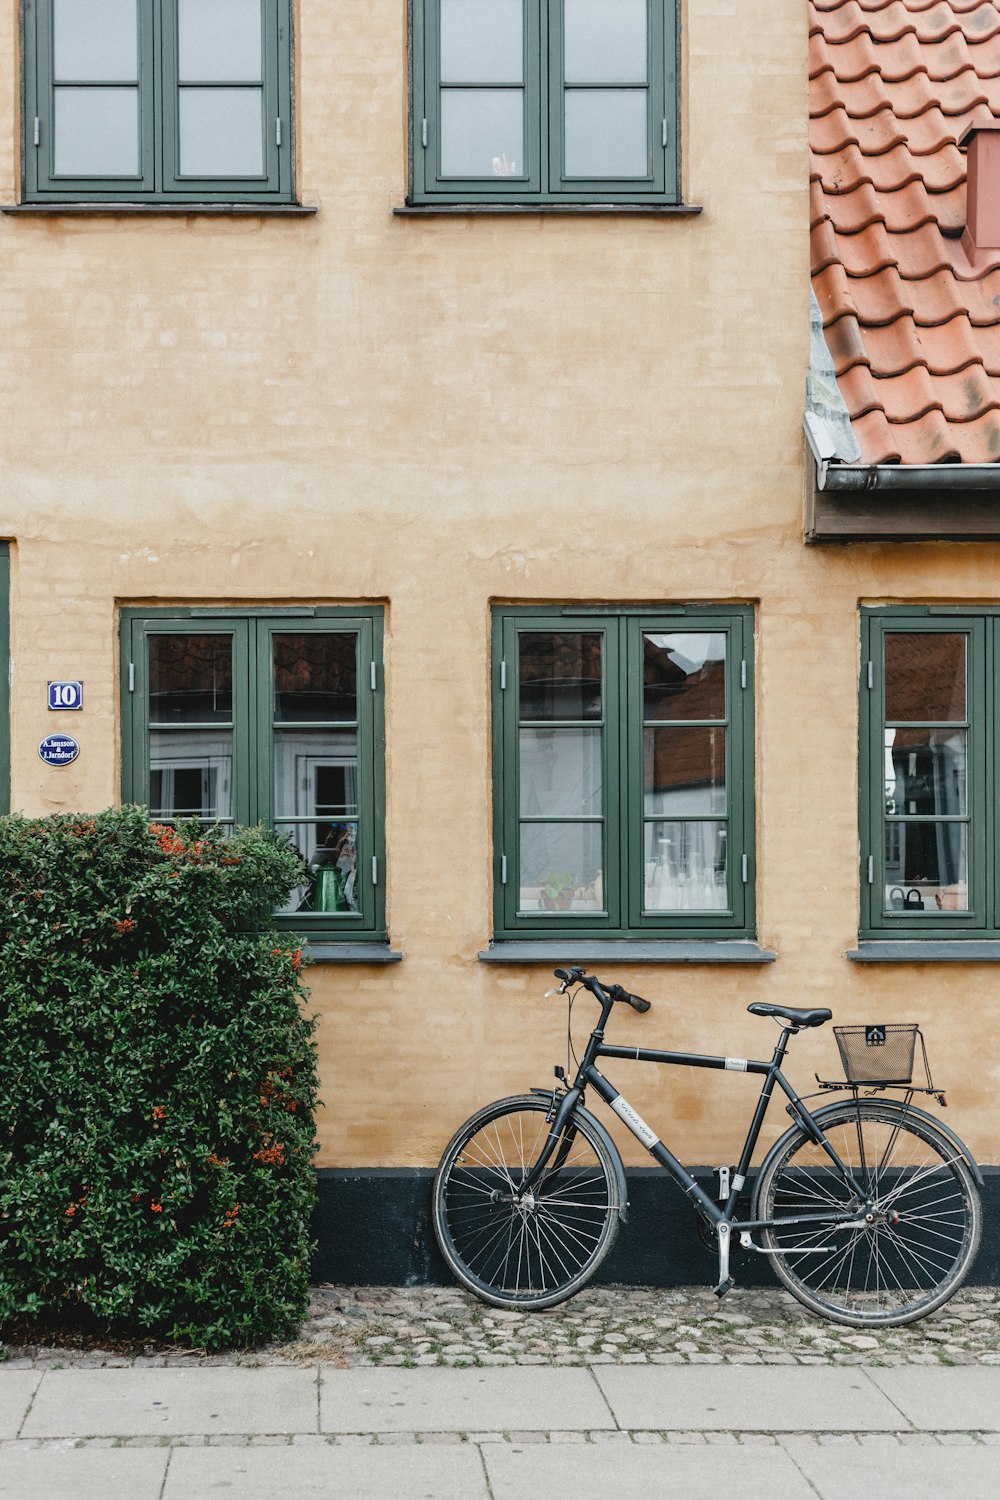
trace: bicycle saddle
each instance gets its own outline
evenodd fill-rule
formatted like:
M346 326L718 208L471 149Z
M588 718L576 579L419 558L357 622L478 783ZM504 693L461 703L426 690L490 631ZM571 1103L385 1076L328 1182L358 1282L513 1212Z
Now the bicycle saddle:
M826 1008L800 1009L758 1002L748 1005L748 1012L753 1015L769 1017L781 1017L796 1027L815 1027L823 1024L832 1018L832 1011Z

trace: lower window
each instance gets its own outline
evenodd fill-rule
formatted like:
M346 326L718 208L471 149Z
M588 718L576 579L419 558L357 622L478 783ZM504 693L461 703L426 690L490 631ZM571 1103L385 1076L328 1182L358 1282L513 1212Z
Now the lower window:
M384 940L384 781L381 611L315 607L298 611L171 610L123 612L123 800L147 804L158 822L192 818L227 826L266 823L295 845L306 864L307 874L279 915L282 922L317 939Z
M678 608L667 610L500 607L494 614L494 745L495 937L729 937L750 935L753 925L752 614L749 609Z

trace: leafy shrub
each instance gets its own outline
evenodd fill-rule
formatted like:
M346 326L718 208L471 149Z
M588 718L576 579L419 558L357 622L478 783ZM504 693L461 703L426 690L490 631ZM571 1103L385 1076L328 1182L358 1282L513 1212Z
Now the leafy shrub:
M314 1023L302 1010L301 951L261 920L302 879L301 862L287 843L261 829L232 834L152 825L145 810L132 808L86 817L0 818L0 1326L15 1320L176 1339L210 1349L291 1336L307 1308L316 1093Z

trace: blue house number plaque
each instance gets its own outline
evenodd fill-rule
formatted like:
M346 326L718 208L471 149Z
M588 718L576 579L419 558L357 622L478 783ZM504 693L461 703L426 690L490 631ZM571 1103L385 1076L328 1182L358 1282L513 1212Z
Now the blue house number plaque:
M74 738L61 734L55 734L45 738L39 745L38 750L41 759L47 764L54 766L64 766L74 762L80 752L79 744Z
M83 684L79 681L48 681L48 710L53 711L74 711L81 710L83 705Z

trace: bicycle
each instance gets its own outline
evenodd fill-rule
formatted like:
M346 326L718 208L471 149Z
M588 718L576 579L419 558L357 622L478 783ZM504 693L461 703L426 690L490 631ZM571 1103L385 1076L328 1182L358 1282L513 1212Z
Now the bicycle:
M626 1175L620 1154L606 1128L584 1105L586 1087L591 1086L690 1199L718 1258L718 1297L735 1285L729 1268L733 1235L744 1250L766 1255L783 1285L812 1311L838 1323L864 1328L897 1326L913 1321L941 1306L960 1287L974 1261L982 1234L981 1172L965 1144L912 1099L921 1091L946 1102L927 1074L926 1090L912 1084L912 1036L910 1075L904 1079L852 1078L845 1083L820 1084L852 1095L810 1110L780 1069L791 1035L829 1022L832 1011L753 1003L748 1013L777 1020L782 1032L770 1061L619 1046L604 1042L605 1026L616 1002L646 1013L651 1002L576 968L554 970L559 986L546 995L568 994L568 1049L572 1053L572 1002L578 987L590 992L602 1009L571 1083L566 1068L555 1068L556 1085L487 1104L462 1125L445 1150L433 1186L433 1220L439 1247L454 1277L487 1304L527 1310L553 1307L584 1287L605 1260L628 1213ZM595 1064L599 1057L757 1074L764 1080L737 1165L719 1202L715 1202ZM776 1085L785 1093L793 1124L767 1152L753 1185L749 1218L736 1217L756 1144ZM870 1027L869 1046L883 1047L896 1027ZM886 1087L904 1087L905 1098L878 1097Z

